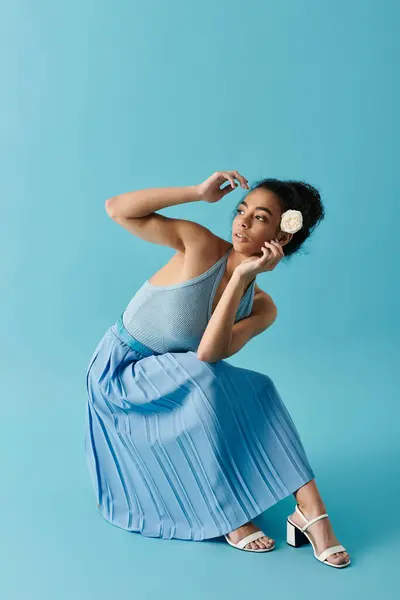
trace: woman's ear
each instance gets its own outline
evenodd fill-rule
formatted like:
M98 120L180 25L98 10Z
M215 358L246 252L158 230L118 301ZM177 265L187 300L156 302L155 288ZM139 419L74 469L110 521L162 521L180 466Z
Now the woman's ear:
M277 236L276 237L277 241L282 245L280 246L284 246L288 243L289 243L293 236L293 234L286 232L279 232Z

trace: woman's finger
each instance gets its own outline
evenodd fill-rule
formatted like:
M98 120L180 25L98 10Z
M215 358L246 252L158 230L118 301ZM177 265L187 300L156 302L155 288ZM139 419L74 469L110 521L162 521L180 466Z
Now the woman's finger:
M261 247L261 252L262 250L263 256L261 257L261 261L264 261L264 265L266 265L272 261L274 257L269 249L264 247Z
M261 250L265 250L266 251L268 256L271 256L272 251L268 248L267 249L264 245L263 247L262 245Z
M277 248L271 244L271 245L274 250L271 250L272 253L271 258L271 269L274 269L281 259L282 258Z
M222 191L229 189L230 192L232 188L232 181L233 181L230 175L226 172L218 172L218 182L219 186L223 185L224 184L228 181L229 181L230 185L226 186Z
M248 180L237 171L236 170L232 170L234 171L231 171L235 176L237 180L241 183L242 187L247 188L249 188L248 184Z
M272 243L277 250L280 256L281 254L282 258L284 255L282 246L275 240L271 240L271 245Z
M232 188L231 184L229 184L224 187L225 188L220 189L220 191L223 195L224 196L232 192L234 188Z
M275 246L269 242L265 241L264 243L270 248L273 256L277 256L278 255L278 251L276 247L277 246Z
M281 261L284 256L283 250L279 243L274 240L270 242L272 243L275 242L274 247L276 248L277 252L276 258L275 260L272 268L275 268L280 261Z
M264 272L272 269L273 267L273 258L271 254L267 248L263 247L261 247L261 252L262 250L263 255L260 259L260 269Z
M232 189L236 189L236 185L232 176L229 172L223 172L224 177L230 182Z
M242 187L249 189L248 180L237 171L233 171L233 172L238 180L241 182Z
M261 261L261 267L263 267L267 264L271 257L269 252L267 248L261 247L262 255L259 260Z

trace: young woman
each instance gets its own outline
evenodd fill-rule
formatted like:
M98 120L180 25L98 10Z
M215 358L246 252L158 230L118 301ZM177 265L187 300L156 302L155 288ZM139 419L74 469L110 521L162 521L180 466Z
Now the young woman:
M223 535L230 545L246 551L271 551L275 542L250 521L293 492L297 502L293 513L287 517L287 542L294 547L311 541L315 557L328 566L344 567L351 563L348 554L335 537L297 429L270 377L257 371L237 367L224 360L239 351L251 338L266 330L277 318L277 308L271 296L256 285L256 275L271 270L298 251L325 213L317 189L303 182L265 179L250 187L246 178L236 171L216 172L202 183L188 187L145 189L115 196L106 201L106 211L113 220L141 239L177 250L170 260L138 289L119 319L104 334L93 354L87 370L86 456L97 503L104 518L118 527L152 537L202 540ZM247 192L236 209L232 225L232 244L195 222L162 216L155 211L187 202L217 203L239 185Z

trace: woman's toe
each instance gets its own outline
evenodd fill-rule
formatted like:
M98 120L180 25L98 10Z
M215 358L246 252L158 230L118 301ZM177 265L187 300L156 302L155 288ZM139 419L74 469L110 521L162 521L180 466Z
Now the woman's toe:
M264 549L269 548L273 545L273 541L272 539L267 537L268 536L264 536L258 540L257 541L260 547Z
M349 556L347 552L343 551L341 552L338 553L338 554L341 559L341 562L344 563L349 561Z
M343 550L342 552L338 552L331 555L327 558L328 561L334 564L344 564L342 563L348 562L348 560L344 555Z
M331 563L334 564L339 564L341 563L341 559L340 558L336 556L336 552L335 554L331 555L330 556L326 558L326 561Z
M271 547L275 544L273 539L268 537L269 536L262 536L254 541L247 544L246 544L245 548L248 549L255 549L253 550L262 549L266 549Z
M255 542L251 542L249 543L244 547L250 549L255 549L256 547L254 543Z
M344 554L343 557L343 563L348 563L350 559L348 554Z

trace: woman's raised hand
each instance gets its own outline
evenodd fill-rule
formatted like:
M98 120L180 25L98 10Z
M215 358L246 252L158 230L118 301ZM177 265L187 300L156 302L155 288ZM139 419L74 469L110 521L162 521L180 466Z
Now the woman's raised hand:
M272 240L269 242L266 240L261 248L262 257L254 255L241 262L234 270L234 272L249 279L250 280L258 275L258 274L275 269L278 264L284 257L284 252L280 243L276 240Z
M228 171L218 171L214 173L203 182L197 186L201 199L207 202L212 203L216 202L236 188L238 184L235 183L235 179L238 181L242 188L249 189L248 180L235 170ZM221 185L228 181L230 183L221 189Z

